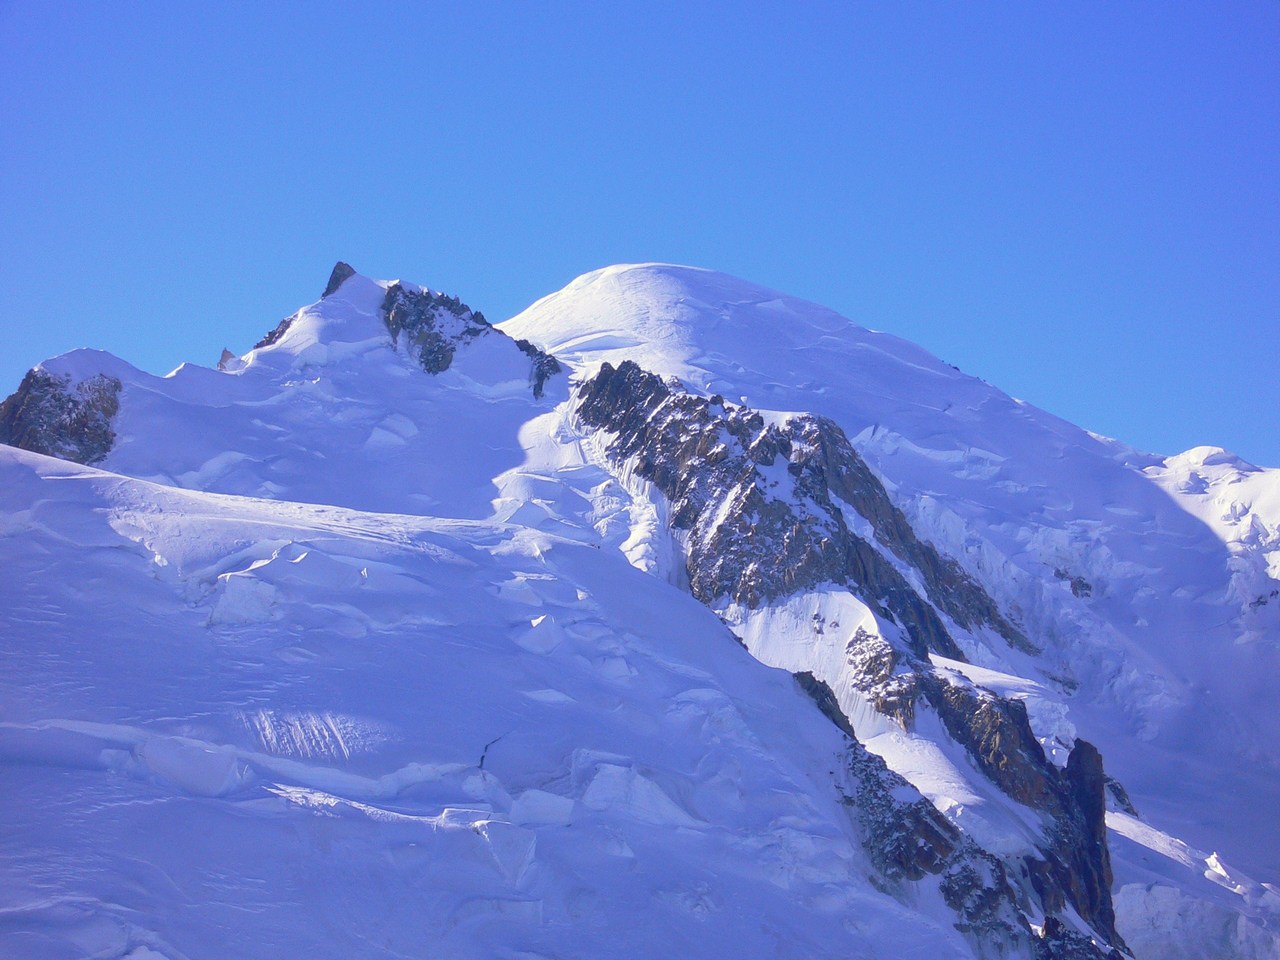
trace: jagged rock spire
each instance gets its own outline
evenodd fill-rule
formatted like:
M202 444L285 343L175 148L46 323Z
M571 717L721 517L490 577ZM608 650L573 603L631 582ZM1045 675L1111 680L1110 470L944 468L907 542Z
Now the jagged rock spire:
M355 275L356 271L348 263L339 260L335 265L332 271L322 297L327 297L336 292L345 281L350 277Z

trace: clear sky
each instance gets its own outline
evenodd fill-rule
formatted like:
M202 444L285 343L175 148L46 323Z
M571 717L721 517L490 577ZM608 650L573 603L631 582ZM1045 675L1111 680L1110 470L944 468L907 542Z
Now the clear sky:
M910 338L968 372L1086 427L1158 453L1217 443L1263 465L1280 465L1280 3L1249 3L469 3L445 4L0 3L0 396L35 362L79 345L103 347L157 373L188 359L212 365L224 345L240 353L295 307L316 298L337 258L373 276L408 278L455 294L496 321L603 264L655 260L709 266L831 306L863 324Z

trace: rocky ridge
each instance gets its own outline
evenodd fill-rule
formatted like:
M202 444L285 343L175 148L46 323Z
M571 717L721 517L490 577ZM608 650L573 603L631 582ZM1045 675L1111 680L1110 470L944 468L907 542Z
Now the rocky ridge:
M828 419L801 413L769 424L758 411L681 391L629 361L615 368L608 364L580 390L576 409L585 424L617 435L609 450L617 459L635 458L640 474L655 483L673 503L672 524L691 533L690 580L694 594L709 604L726 597L752 607L822 582L853 586L900 620L909 635L911 652L923 658L929 651L964 660L931 603L963 627L990 627L1013 645L1027 647L1026 637L1000 613L995 603L957 564L920 540L840 428ZM920 597L882 552L850 528L848 510L870 525L876 543L921 574L928 598Z
M30 371L13 394L0 403L0 443L84 464L103 462L117 441L113 425L123 403L128 403L128 389L119 377L103 373L74 377L37 368ZM458 298L411 284L392 282L386 286L378 314L393 346L410 356L426 374L437 375L451 368L458 353L480 339L491 338L512 345L528 362L528 380L534 399L542 398L547 382L564 369L554 358L527 341L514 338L493 326L480 311L473 311ZM254 344L253 352L278 346L305 312L300 310L286 318ZM333 269L322 300L339 293L344 282L357 275L349 265L340 261ZM245 369L247 361L224 349L216 367L220 372L235 374Z
M626 360L616 368L607 363L575 392L575 414L585 425L608 434L607 456L654 485L670 503L669 520L687 546L687 578L694 595L715 610L734 602L754 609L807 588L833 583L847 588L883 619L901 627L899 644L860 630L848 644L853 680L879 710L909 729L922 702L939 715L951 737L967 751L981 771L1012 800L1044 815L1050 825L1039 853L1009 865L1027 878L1045 915L1058 915L1069 906L1107 943L1122 949L1110 896L1110 868L1105 836L1102 760L1093 747L1079 741L1063 774L1049 762L1033 733L1023 704L944 679L929 663L931 652L962 662L966 657L945 623L994 630L1016 649L1033 649L1026 638L957 564L918 538L836 423L804 413L770 421L760 412L713 397L696 396ZM929 818L895 809L891 827L870 830L878 846L901 851L904 831L924 857L893 868L916 880L922 871L952 876L950 904L961 911L961 923L994 936L994 921L956 892L959 875L998 891L991 864L972 863L975 846L961 868L948 863L959 842L935 810ZM817 700L829 715L840 713L829 687ZM863 778L880 776L864 759L851 765ZM1011 938L1017 927L1002 919L999 935ZM890 556L908 568L918 589ZM826 684L809 676L808 690ZM859 525L876 543L853 531Z
M1118 960L1124 955L1115 947L1102 946L1050 916L1037 930L1027 921L1025 897L1013 880L1005 863L975 844L901 776L889 769L884 760L866 749L841 711L829 686L806 671L795 675L798 683L820 709L848 738L847 762L851 789L844 799L860 829L864 847L889 890L935 877L941 895L957 916L956 928L970 938L981 956L1030 956L1040 960Z

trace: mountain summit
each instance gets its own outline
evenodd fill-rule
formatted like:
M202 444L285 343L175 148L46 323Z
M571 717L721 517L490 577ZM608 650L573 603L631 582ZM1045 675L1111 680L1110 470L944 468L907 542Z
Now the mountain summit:
M497 325L455 297L404 281L373 280L337 263L321 298L277 324L247 353L153 377L107 354L81 350L37 365L0 407L0 556L4 558L2 720L4 949L25 955L193 958L236 955L523 957L665 956L1055 958L1280 957L1280 842L1272 813L1280 807L1280 475L1209 447L1166 458L1137 452L1014 399L897 338L865 329L825 308L707 270L653 263L596 270Z

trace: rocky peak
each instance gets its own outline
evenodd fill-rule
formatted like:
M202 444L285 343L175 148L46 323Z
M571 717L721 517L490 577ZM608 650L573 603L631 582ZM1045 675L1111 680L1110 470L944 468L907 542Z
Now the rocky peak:
M493 334L494 329L481 313L473 311L457 298L396 282L388 287L381 308L384 322L395 344L400 347L402 335L405 347L428 373L437 374L448 369L458 348L475 339Z
M338 261L333 268L321 298L327 297L338 291L344 281L357 273L347 262Z
M1101 753L1089 742L1077 738L1061 775L1068 806L1073 821L1070 833L1074 863L1073 877L1078 884L1073 899L1083 903L1082 915L1088 915L1099 929L1112 935L1112 941L1116 942L1114 909L1110 892L1113 880L1105 819L1106 791L1109 780L1104 771Z
M376 309L394 345L408 353L427 373L438 374L451 368L457 353L472 342L491 337L510 340L530 361L529 382L535 397L541 397L547 380L563 370L557 359L527 341L513 338L492 325L480 311L473 310L458 298L410 283L367 281L360 298L368 292L383 291ZM333 296L357 273L349 264L339 261L333 269L321 300ZM276 344L310 308L305 308L281 322L254 345L257 350ZM361 309L370 310L374 304L369 302Z
M322 300L337 292L343 283L351 277L356 275L356 271L347 263L340 261L334 265L322 296ZM275 327L254 344L253 349L259 349L273 345L278 342L296 321L298 314L296 313L284 319Z
M0 404L0 442L37 453L85 464L99 463L109 453L116 440L112 424L119 407L120 380L100 373L74 383L70 375L55 375L37 368L27 373L16 392Z
M221 353L217 366L218 370L224 372L235 372L244 368L245 364L243 360L229 349L225 347Z
M1051 823L1039 858L1024 858L1023 865L1048 914L1058 911L1067 903L1110 943L1123 947L1115 923L1111 889L1112 878L1105 820L1105 775L1100 754L1091 744L1077 739L1064 770L1058 770L1046 757L1031 728L1023 702L1000 697L967 685L950 682L935 673L921 676L921 691L940 717L949 735L966 749L980 770L1010 798L1047 816Z

